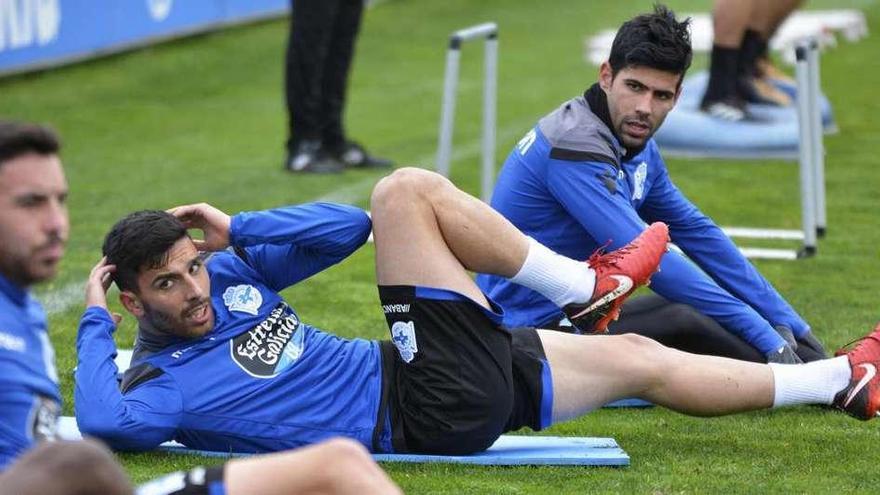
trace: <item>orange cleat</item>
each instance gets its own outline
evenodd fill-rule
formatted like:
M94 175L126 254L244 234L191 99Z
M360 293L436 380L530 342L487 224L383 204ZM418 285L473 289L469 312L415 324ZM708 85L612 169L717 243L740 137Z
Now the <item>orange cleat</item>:
M880 374L878 370L880 366L880 324L878 324L871 333L862 339L852 350L846 351L845 348L838 351L836 355L847 355L852 372L850 384L844 389L838 393L833 402L833 406L861 420L868 420L880 415Z
M588 302L580 304L570 304L562 308L572 325L582 333L605 333L609 323L618 318L621 306L627 297L640 286L648 284L651 275L657 271L661 258L666 251L669 240L668 227L661 221L652 224L635 239L624 247L606 254L600 247L586 262L596 273L595 287L592 297Z

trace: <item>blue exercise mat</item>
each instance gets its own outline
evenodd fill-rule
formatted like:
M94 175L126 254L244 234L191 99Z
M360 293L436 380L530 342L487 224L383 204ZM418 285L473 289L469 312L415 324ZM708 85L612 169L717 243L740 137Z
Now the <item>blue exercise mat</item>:
M629 398L625 399L622 399L605 404L602 408L647 408L654 407L654 404L648 401L642 399L636 398Z
M629 466L629 457L612 438L533 436L502 435L487 451L465 456L426 455L410 454L372 454L375 460L381 462L428 463L444 463L482 465L543 465L566 466ZM157 449L172 453L225 458L251 455L243 453L207 451L190 449L176 442L165 442ZM71 440L82 438L73 417L62 417L59 422L59 436L64 439Z
M699 107L708 79L707 72L701 72L687 78L683 83L681 97L655 135L655 139L665 156L736 158L748 159L771 158L796 160L798 156L799 132L796 106L781 107L772 105L749 104L748 109L759 121L749 122L731 122L710 116L700 111ZM824 128L828 133L836 129L830 104L823 95L819 100ZM778 88L793 94L794 89L779 81Z

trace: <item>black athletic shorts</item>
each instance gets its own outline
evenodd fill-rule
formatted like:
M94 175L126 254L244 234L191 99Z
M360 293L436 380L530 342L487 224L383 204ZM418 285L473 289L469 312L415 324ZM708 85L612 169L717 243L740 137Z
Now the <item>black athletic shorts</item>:
M379 296L391 333L392 340L382 342L383 368L383 409L390 416L392 443L396 452L459 455L486 450L502 433L527 426L538 431L549 425L552 409L552 382L544 351L536 331L532 328L509 330L500 327L501 313L486 309L462 295L447 290L408 286L379 286Z

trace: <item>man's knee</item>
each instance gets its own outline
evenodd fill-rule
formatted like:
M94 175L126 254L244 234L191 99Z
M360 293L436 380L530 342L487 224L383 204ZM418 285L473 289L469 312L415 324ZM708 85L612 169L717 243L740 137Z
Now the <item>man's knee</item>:
M414 197L430 198L432 192L451 184L446 178L434 172L414 167L405 167L397 169L392 173L380 180L374 188L371 197L371 210L374 215L379 211L391 209L397 210L401 204L411 203Z
M331 460L330 465L334 466L333 472L328 473L327 480L334 493L393 493L397 489L362 445L349 439L341 438L335 438L323 443L320 447L327 458Z
M637 378L641 381L650 381L661 378L668 363L669 353L671 349L650 338L634 333L629 333L607 337L614 340L611 350L618 355L622 364L627 367L627 373L630 377Z
M367 449L357 442L346 438L333 438L322 444L323 451L328 457L342 461L340 464L347 465L349 464L356 465L367 463L372 463L372 459Z

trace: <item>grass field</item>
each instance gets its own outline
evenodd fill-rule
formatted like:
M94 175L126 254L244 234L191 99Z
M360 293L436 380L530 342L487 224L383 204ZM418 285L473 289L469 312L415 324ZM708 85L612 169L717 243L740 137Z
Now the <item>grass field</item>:
M68 414L72 414L72 374L77 319L82 309L78 286L98 257L102 235L119 216L138 208L163 208L186 202L207 201L231 213L324 198L363 206L380 172L349 172L342 177L294 176L281 171L284 119L281 70L287 23L283 19L201 36L53 71L0 80L1 116L52 123L65 138L64 156L71 188L72 236L59 279L38 290L50 302L51 326ZM579 493L588 492L681 493L783 492L788 493L876 493L880 476L877 466L878 423L862 424L830 411L808 407L714 419L693 419L663 410L604 410L548 430L548 434L613 436L631 456L632 466L622 469L460 467L443 465L384 466L408 493ZM628 0L608 2L493 0L388 0L367 11L353 72L347 118L350 135L400 163L431 167L435 150L446 36L455 29L492 19L500 24L499 161L535 120L594 81L596 70L582 61L583 36L617 25L632 14L649 8L649 2ZM818 257L794 262L758 262L758 266L833 349L869 331L880 315L875 295L880 286L880 161L876 157L880 39L875 35L855 44L844 43L822 57L823 89L832 100L841 132L826 139L829 234L820 244ZM797 169L789 162L668 161L673 179L698 204L721 224L798 228ZM341 265L284 293L303 319L344 336L384 337L387 331L375 295L371 246L366 246ZM456 136L457 155L452 179L469 191L477 192L481 49L475 45L465 47ZM119 455L136 481L210 460L148 453ZM865 9L871 29L880 26L880 7L875 0L814 0L809 8L854 7ZM135 330L131 317L117 331L117 344L130 348ZM669 1L679 11L707 10L709 1Z

